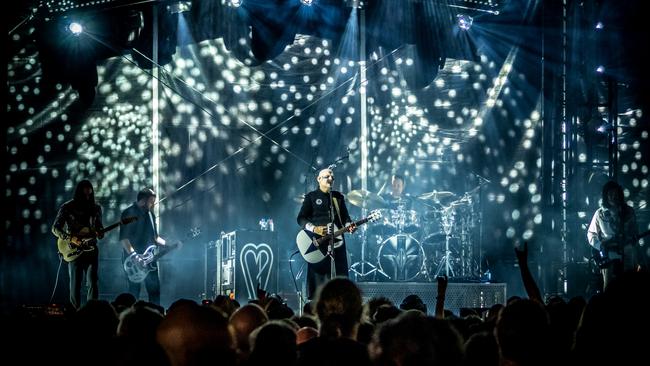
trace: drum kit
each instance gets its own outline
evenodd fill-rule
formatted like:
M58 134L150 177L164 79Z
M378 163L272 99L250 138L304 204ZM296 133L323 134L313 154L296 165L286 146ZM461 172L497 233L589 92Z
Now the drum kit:
M460 197L449 191L432 191L414 197L408 196L396 198L384 196L365 190L353 190L346 195L347 201L351 204L360 208L370 210L378 209L382 211L382 220L373 226L363 228L361 234L361 259L350 267L359 280L392 281L402 282L411 281L434 281L437 276L446 275L450 278L470 279L479 276L477 252L474 243L473 236L479 224L478 210L476 206L475 190L466 192Z

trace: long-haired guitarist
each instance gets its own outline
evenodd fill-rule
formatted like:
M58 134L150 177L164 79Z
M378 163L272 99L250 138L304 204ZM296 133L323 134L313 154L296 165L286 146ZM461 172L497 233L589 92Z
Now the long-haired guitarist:
M330 169L323 169L318 173L317 180L319 188L306 194L297 218L297 222L303 229L321 236L331 233L334 229L327 225L333 222L338 228L349 227L348 232L353 232L357 229L352 223L345 202L344 195L337 191L331 191L335 173ZM308 263L307 276L307 298L312 300L319 286L331 278L331 258L327 255L323 260L317 263ZM348 277L347 255L344 238L340 239L344 241L334 249L335 271L336 276Z
M68 262L70 301L71 305L77 310L81 305L81 288L84 277L86 277L88 290L86 299L98 299L98 258L97 239L103 238L102 210L100 205L95 202L93 184L88 180L81 180L75 188L73 199L61 204L52 228L53 234L60 240L67 243L70 248L78 250L76 259Z
M123 245L124 253L124 259L135 252L141 254L151 245L155 245L162 246L166 245L165 239L159 236L155 216L152 210L156 201L156 194L151 188L144 188L138 192L135 202L121 213L121 218L136 216L138 219L135 224L120 226L120 239ZM148 301L157 305L160 305L160 282L157 268L149 272L144 280L145 288L148 295ZM141 283L135 282L128 280L129 285L128 292L139 298Z
M596 210L589 226L587 236L589 244L601 254L599 259L602 263L603 288L606 288L609 283L624 272L636 270L639 264L637 252L637 242L638 232L635 212L633 208L626 204L622 187L614 181L609 181L603 186L601 207Z

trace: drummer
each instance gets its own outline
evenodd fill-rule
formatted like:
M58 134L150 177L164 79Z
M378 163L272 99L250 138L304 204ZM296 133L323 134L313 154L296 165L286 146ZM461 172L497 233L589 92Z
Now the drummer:
M391 180L391 191L381 196L386 201L388 209L412 210L413 201L412 197L408 194L404 193L405 183L404 176L397 174L393 174Z

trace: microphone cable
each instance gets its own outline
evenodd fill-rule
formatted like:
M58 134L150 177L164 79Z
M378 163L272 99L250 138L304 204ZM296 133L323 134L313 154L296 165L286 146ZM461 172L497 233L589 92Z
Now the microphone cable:
M296 278L293 272L292 265L293 259L292 259L295 255L300 253L299 249L298 251L297 249L289 258L289 267L294 286L296 292L300 298L300 303L304 305L304 299L302 295L302 291L299 290L297 285ZM302 273L302 268L301 266L300 273ZM300 311L303 309L297 309ZM304 267L304 262L303 265Z
M63 258L62 254L60 252L58 255L60 259L58 267L56 274L54 287L50 298L48 302L48 304L51 304L53 300L58 284L61 266L62 266Z

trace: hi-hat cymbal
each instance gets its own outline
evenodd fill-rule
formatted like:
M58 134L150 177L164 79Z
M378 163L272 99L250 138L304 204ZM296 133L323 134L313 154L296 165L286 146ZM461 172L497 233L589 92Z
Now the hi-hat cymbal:
M386 204L384 199L380 196L376 194L362 189L354 190L349 192L346 197L350 203L358 207L368 209L376 209L385 207Z
M453 192L445 191L434 191L426 193L419 195L417 199L424 200L430 200L437 201L441 199L451 198L456 196Z

